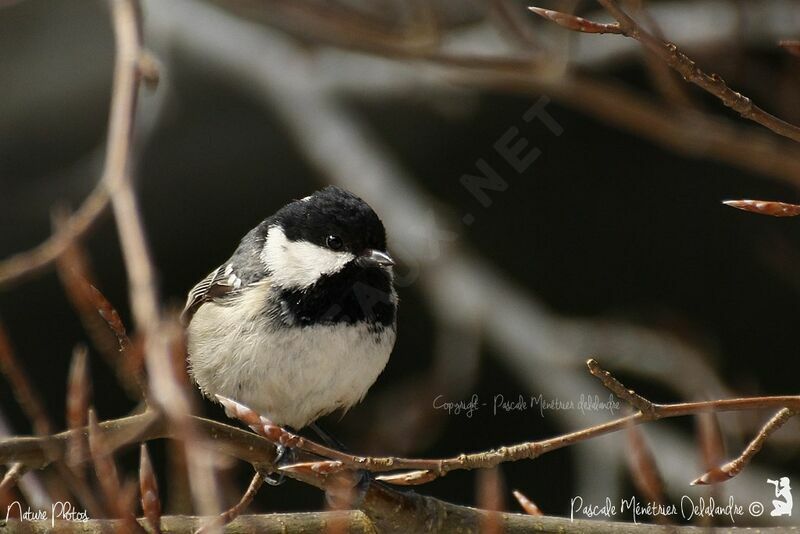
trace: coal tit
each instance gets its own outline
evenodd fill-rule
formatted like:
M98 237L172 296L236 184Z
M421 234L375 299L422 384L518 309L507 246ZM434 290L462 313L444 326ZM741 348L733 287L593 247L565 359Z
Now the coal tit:
M344 189L330 186L302 199L289 203L250 231L242 240L230 259L213 271L190 291L183 315L187 326L187 348L190 373L202 392L214 401L217 394L242 402L277 424L300 429L325 414L357 404L385 367L395 341L397 298L393 285L393 261L387 251L384 224L366 202Z

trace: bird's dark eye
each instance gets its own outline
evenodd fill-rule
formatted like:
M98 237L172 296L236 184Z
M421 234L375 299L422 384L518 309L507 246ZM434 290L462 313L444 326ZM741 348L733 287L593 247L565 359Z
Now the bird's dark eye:
M341 238L335 235L329 235L326 239L326 243L327 247L333 250L338 250L342 248L343 244Z

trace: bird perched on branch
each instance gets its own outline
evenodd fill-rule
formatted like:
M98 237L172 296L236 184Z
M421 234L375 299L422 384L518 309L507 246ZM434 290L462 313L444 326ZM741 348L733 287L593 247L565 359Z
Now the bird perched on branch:
M385 367L395 341L397 297L393 285L393 261L386 250L386 237L383 223L368 204L348 191L330 186L300 200L289 203L248 232L231 257L190 290L184 312L190 374L207 397L222 395L246 405L279 425L303 428L325 414L357 404Z

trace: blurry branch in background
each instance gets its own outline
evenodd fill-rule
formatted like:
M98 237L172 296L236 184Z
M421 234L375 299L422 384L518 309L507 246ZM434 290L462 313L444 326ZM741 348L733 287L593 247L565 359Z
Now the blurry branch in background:
M25 279L51 267L60 256L65 253L72 243L86 236L100 217L104 214L109 204L109 198L105 179L101 179L97 186L74 215L64 222L54 234L41 244L28 251L19 253L0 262L0 287L7 286Z
M783 40L779 42L779 45L792 55L800 57L800 41L796 40Z
M95 287L89 259L83 248L77 243L73 243L57 261L57 271L65 292L77 312L92 343L104 358L109 367L114 370L118 379L131 399L140 400L146 390L143 373L143 349L140 343L134 344L129 337L117 311L99 290Z
M8 382L19 405L32 424L33 429L36 434L45 435L52 432L53 426L41 398L35 391L27 375L15 355L3 323L0 322L0 370Z
M140 500L143 513L151 529L158 534L160 533L161 515L162 509L157 482L146 444L142 443L140 447L140 466L139 470Z
M175 323L163 319L154 266L149 253L137 200L131 178L132 133L139 84L144 74L153 83L157 78L154 60L142 49L141 6L134 0L110 0L111 11L116 47L116 54L105 167L103 177L110 194L129 282L129 294L134 321L144 340L144 357L148 373L149 401L165 411L170 420L181 431L187 459L189 483L196 507L203 515L213 515L219 512L219 501L213 469L213 461L203 447L195 447L194 433L188 416L191 410L188 394L178 377L185 371L174 364L182 360L172 357L171 345L182 335Z
M221 527L233 521L243 513L249 506L263 484L265 480L264 474L257 470L252 479L252 480L240 499L235 505L219 515L213 520L204 525L195 534L205 533ZM150 520L152 525L154 520Z
M58 216L52 235L35 247L0 260L0 289L9 288L49 269L65 254L71 245L86 238L99 223L109 210L110 200L107 184L109 177L104 175L96 183L77 210L69 217ZM158 62L144 49L139 56L137 71L147 87L154 87L158 81ZM93 172L95 167L101 165L103 154L102 147L98 147L90 156L82 160L69 170L67 174L81 175ZM145 137L150 132L152 124L139 125L136 129L136 134L140 137ZM41 199L35 198L20 199L20 204L27 207L30 202L36 202ZM84 178L67 179L67 182L78 181L83 182ZM81 70L80 76L86 76L90 74ZM30 105L31 109L35 110L40 106ZM9 5L14 5L17 1L11 0ZM0 4L0 8L9 7ZM48 109L45 104L41 109ZM109 170L106 165L105 172Z
M657 464L657 460L645 437L644 433L636 426L629 426L626 432L627 438L627 451L626 458L632 482L639 492L647 502L663 505L667 503L666 489ZM664 523L666 518L658 515L655 519L657 523Z
M576 72L570 67L584 67L593 71L637 53L637 47L602 36L586 36L592 40L570 48L563 58L554 51L544 52L540 47L522 56L505 51L491 54L482 49L498 47L482 38L488 29L469 3L454 2L454 9L439 16L440 31L450 30L447 49L398 44L397 31L378 39L371 24L369 39L355 39L359 32L329 9L323 14L317 13L319 4L296 2L296 9L286 10L282 1L269 1L269 10L259 0L212 0L245 18L281 28L303 41L343 48L318 50L313 62L316 68L314 84L331 94L337 91L359 95L372 92L413 95L419 89L453 92L459 87L467 89L488 89L535 95L545 94L555 100L611 125L683 154L715 159L800 187L800 148L773 135L697 109L670 109L624 84ZM740 40L741 25L729 23L741 16L748 19L748 36L755 40L772 39L779 23L789 26L796 4L786 0L772 0L738 5L715 2L661 2L648 5L649 18L666 33L678 35L691 46L709 48ZM478 28L472 34L461 28L466 18ZM251 73L236 71L238 78L258 77L258 68ZM413 68L404 68L402 60L417 60ZM367 52L373 57L346 52L351 48ZM457 17L453 13L456 5L466 14ZM460 50L477 48L480 53L467 53ZM377 62L377 56L390 61ZM219 42L218 37L206 37Z

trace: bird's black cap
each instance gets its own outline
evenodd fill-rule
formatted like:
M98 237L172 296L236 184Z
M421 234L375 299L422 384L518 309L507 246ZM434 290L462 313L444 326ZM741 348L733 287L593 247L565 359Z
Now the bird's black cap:
M335 186L328 186L303 199L290 203L276 213L274 219L282 228L287 238L292 241L304 240L324 247L328 237L333 235L339 237L343 244L343 249L358 255L367 249L386 250L386 233L381 220L369 205L359 197L350 192Z

